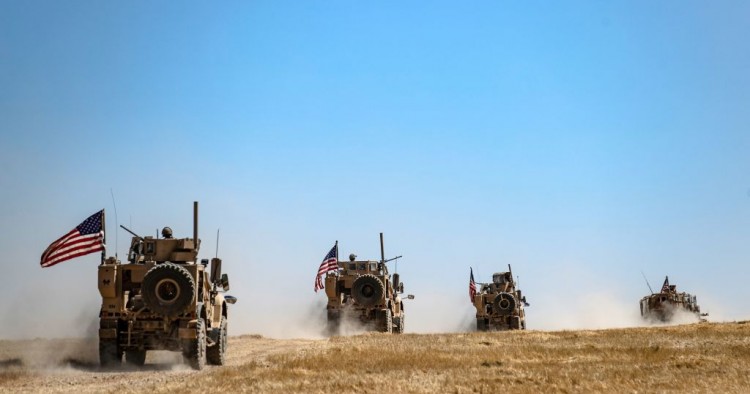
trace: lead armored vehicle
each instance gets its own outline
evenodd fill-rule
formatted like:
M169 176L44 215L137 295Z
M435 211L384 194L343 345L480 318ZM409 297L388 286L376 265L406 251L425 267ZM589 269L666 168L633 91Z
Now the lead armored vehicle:
M381 260L357 260L355 255L351 254L348 262L338 261L338 269L327 273L325 279L325 289L327 297L327 314L328 330L330 334L337 334L340 325L344 319L350 319L361 324L364 328L387 333L403 333L405 328L405 318L404 307L401 295L404 291L404 285L401 281L398 273L390 274L386 263L397 259L402 256L387 260L384 258L383 236L380 232ZM415 298L409 294L408 299Z
M641 317L646 320L667 323L673 320L677 314L682 312L691 315L695 316L696 321L706 321L702 318L709 315L706 313L701 313L696 296L685 292L677 292L676 285L670 285L667 276L660 291L644 297L640 300L640 309Z
M477 283L478 290L473 299L473 304L476 310L476 323L477 331L526 329L525 307L529 305L521 291L516 288L516 283L513 278L511 267L508 265L509 271L494 273L492 283Z
M99 344L100 364L107 368L121 363L124 356L127 363L143 366L148 350L179 351L194 369L202 369L205 364L224 365L227 346L227 332L228 304L233 304L237 299L222 293L229 289L228 275L221 273L221 258L212 258L210 270L207 259L197 260L200 244L198 236L198 203L194 202L194 215L193 238L172 238L172 231L166 226L162 231L163 238L141 237L122 226L133 235L127 264L122 264L114 257L107 258L98 270L98 286L102 299L100 315Z

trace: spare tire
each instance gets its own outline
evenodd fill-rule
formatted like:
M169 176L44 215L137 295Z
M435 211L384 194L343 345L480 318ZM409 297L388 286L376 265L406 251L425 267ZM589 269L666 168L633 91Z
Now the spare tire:
M517 303L515 298L511 293L502 292L496 296L493 302L493 308L498 314L503 315L511 315L515 309Z
M362 306L369 307L377 305L384 295L384 284L376 277L370 274L366 274L359 277L353 282L352 289L352 296L357 303Z
M195 283L190 273L183 267L179 265L171 263L163 263L155 266L148 271L145 275L142 283L141 290L144 302L150 311L169 317L174 317L184 312L188 306L194 301L195 295Z

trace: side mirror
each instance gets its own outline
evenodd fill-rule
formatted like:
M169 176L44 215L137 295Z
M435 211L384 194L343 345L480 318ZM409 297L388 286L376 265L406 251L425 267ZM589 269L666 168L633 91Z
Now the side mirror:
M228 291L229 289L229 281L228 276L227 274L223 274L221 277L220 283L224 291Z
M203 265L205 267L208 265L209 261L208 259L203 259L200 261L201 265Z
M230 304L235 304L237 302L237 298L233 296L227 296L229 295L225 296L225 301Z
M210 281L213 283L218 283L221 277L221 266L222 260L218 258L215 258L211 259L211 264Z
M409 294L408 296L407 294L407 299L410 299L411 300L415 298L415 296L411 294Z

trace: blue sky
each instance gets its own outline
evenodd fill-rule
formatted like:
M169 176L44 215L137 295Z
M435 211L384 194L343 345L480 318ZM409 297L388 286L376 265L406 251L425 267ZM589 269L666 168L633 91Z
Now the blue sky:
M95 285L96 256L88 256L42 271L37 258L48 244L98 209L107 208L109 251L124 254L128 234L116 231L110 188L116 196L119 222L143 234L169 224L179 236L190 236L191 202L200 200L204 256L213 255L215 230L221 228L221 253L236 296L234 332L257 332L271 336L306 335L301 331L283 331L258 315L296 324L298 315L319 311L323 296L312 292L313 272L335 239L343 252L376 259L378 232L385 232L387 255L404 254L398 267L409 291L415 293L407 331L457 331L473 314L466 296L469 265L481 281L511 263L531 303L528 327L540 329L600 325L586 319L589 299L602 300L603 315L637 313L637 302L647 291L640 270L658 287L667 273L679 289L693 292L717 320L750 318L747 304L750 248L750 90L749 5L744 2L568 2L554 5L538 2L280 2L60 2L6 1L0 5L0 197L2 267L7 279L0 295L38 305L70 334L81 333L80 320L96 320L99 300ZM45 335L44 318L29 316L15 303L0 307L0 315L19 317L17 326L0 328L0 337Z

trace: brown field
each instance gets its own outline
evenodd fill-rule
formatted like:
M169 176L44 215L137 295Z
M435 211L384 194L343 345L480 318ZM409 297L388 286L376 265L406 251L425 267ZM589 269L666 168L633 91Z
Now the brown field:
M181 366L177 353L159 352L149 353L145 368L100 371L96 362L96 342L92 340L58 340L0 341L0 389L13 392L161 392L219 390L229 392L493 392L499 389L522 392L750 392L750 322L715 324L706 323L667 327L548 332L542 331L391 336L384 334L372 334L317 340L277 340L251 336L231 337L228 366L208 368L198 373Z

